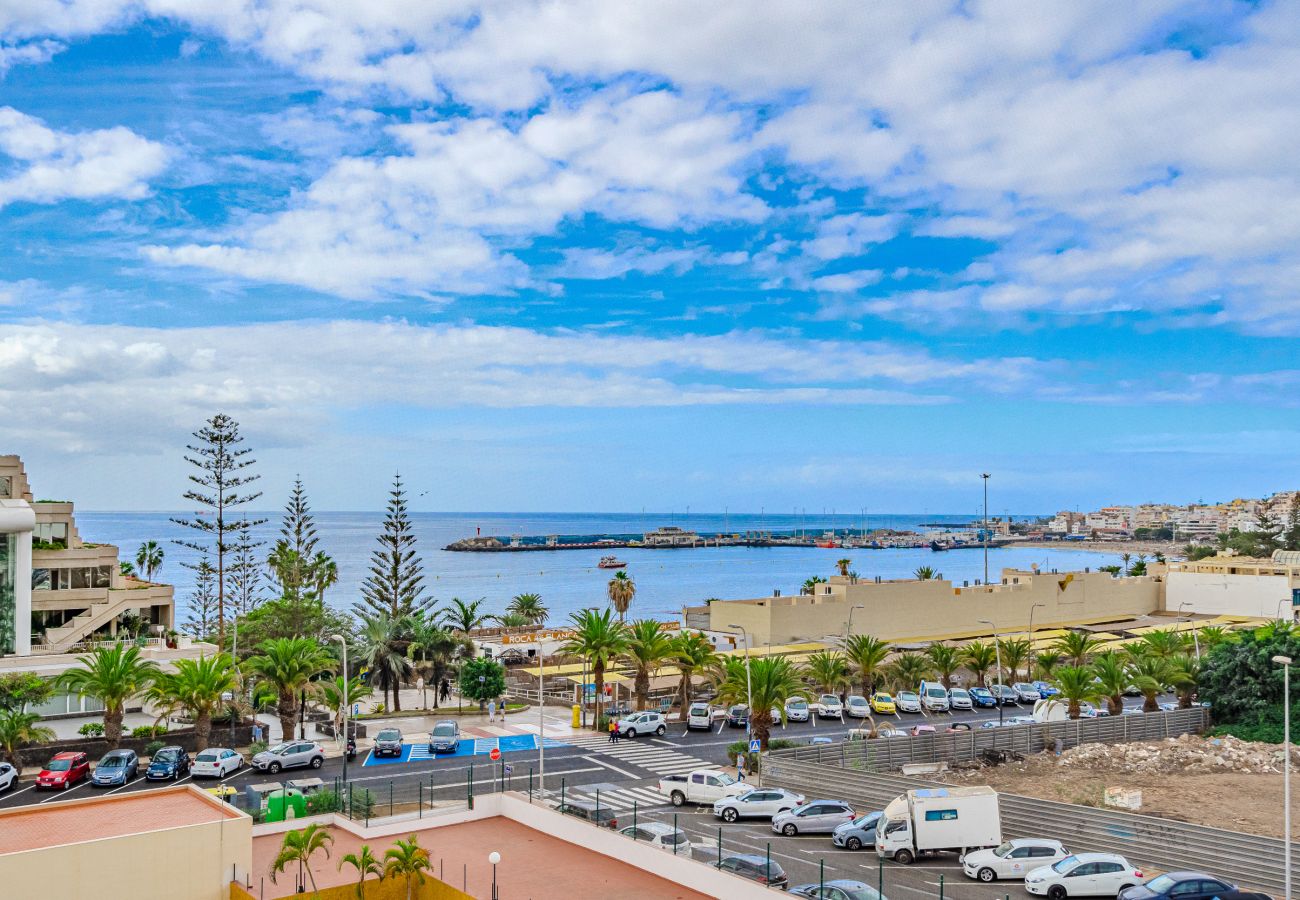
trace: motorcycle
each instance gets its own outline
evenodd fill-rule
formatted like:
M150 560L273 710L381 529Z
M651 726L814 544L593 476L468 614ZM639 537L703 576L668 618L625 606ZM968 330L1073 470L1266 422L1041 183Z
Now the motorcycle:
M357 753L357 748L355 738L349 738L346 745L346 756L348 761L352 761L355 760Z

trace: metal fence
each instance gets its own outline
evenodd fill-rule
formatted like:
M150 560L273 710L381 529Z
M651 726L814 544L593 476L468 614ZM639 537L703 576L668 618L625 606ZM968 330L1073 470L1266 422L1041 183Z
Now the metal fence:
M1208 710L1200 707L1172 711L1037 724L1011 725L996 728L843 742L838 744L805 746L771 751L767 759L807 760L871 772L895 771L908 764L946 762L950 764L984 758L988 754L1030 754L1057 747L1067 748L1089 743L1120 743L1164 738L1203 731L1208 725Z

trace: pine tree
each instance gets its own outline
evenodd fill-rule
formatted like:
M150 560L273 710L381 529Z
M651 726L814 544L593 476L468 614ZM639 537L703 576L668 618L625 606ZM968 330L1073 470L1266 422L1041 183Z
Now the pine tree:
M422 563L415 550L416 541L407 512L405 495L399 475L395 477L379 542L379 549L372 552L370 571L362 585L362 600L354 605L355 613L364 618L382 615L398 618L429 610L435 604L432 598L424 598Z
M182 630L201 640L209 638L212 634L216 618L217 595L216 590L216 569L211 566L208 556L204 553L199 562L194 567L196 574L194 589L190 596L189 617L182 626Z
M213 415L193 436L198 443L186 446L190 453L184 457L199 473L187 476L193 486L182 496L204 508L193 519L171 518L174 523L197 531L202 536L194 541L176 540L177 544L202 553L214 553L216 557L216 614L218 643L224 643L225 623L226 555L231 549L230 536L241 529L256 527L267 520L227 519L234 508L251 502L261 497L261 492L241 493L243 489L261 476L244 471L256 463L249 456L251 448L240 447L244 440L234 419L221 413ZM190 568L197 570L197 564L186 564Z
M1287 528L1285 534L1285 549L1293 551L1300 551L1300 490L1292 494L1288 515Z
M296 477L290 497L284 508L280 532L281 536L268 557L268 562L280 587L282 596L296 600L301 600L304 587L312 581L312 566L318 540L314 520L305 490L300 477Z
M232 557L227 571L226 586L230 601L232 618L244 615L256 608L264 600L262 583L264 575L261 564L255 552L265 542L253 540L249 527L242 527L231 547Z

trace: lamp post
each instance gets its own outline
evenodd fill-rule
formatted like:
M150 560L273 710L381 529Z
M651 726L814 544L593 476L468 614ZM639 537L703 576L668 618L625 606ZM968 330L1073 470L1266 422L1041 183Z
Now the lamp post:
M1290 657L1278 655L1272 657L1272 662L1283 666L1284 676L1284 696L1283 700L1284 722L1284 891L1285 900L1291 900L1291 814L1290 791L1290 760L1291 754L1289 724L1290 695L1289 686L1289 668L1293 661Z
M544 777L545 779L544 756L545 743L544 724L545 720L544 711L544 651L545 647L544 638L539 634L538 638L539 686L539 729L538 736L539 758L539 787L541 794L545 796Z
M349 693L349 677L347 644L343 635L335 634L329 639L338 641L342 648L343 673L342 692L342 728L343 756L342 779L345 786L347 782L348 764L346 741L348 734L348 714L350 710Z
M1002 674L1002 667L1000 655L1000 642L996 627L992 621L988 620L979 620L979 624L988 624L992 630L995 645L995 649L997 670L997 687L998 689L996 697L999 715L999 725L1003 724Z
M747 631L743 625L733 623L728 627L741 629L745 642L745 659L748 714L746 718L746 729L747 739L752 733L752 719L755 712L752 703L752 684L751 680L749 650L750 640Z
M988 480L990 477L990 473L982 473L981 477L983 481L984 501L983 528L983 555L984 583L988 584L989 579L988 570Z
M1034 610L1038 608L1045 608L1045 604L1041 603L1034 603L1031 607L1029 613L1029 626L1028 630L1029 636L1029 646L1028 673L1032 679L1034 656L1034 627L1033 623L1034 615Z
M1189 628L1193 637L1196 658L1199 662L1201 656L1199 646L1198 630L1194 628ZM1178 608L1178 614L1181 616L1183 608L1191 604L1187 601L1183 601ZM1190 615L1185 620L1189 625L1193 624Z
M497 883L497 866L501 859L500 853L493 851L488 855L488 859L493 868L493 879L491 896L492 900L497 900L498 896Z
M851 634L851 628L853 613L856 610L865 608L861 605L856 605L849 608L847 624L846 625L845 642L846 646Z

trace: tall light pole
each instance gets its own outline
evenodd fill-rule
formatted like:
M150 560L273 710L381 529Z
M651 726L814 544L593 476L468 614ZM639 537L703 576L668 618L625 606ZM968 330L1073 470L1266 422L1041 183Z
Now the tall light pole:
M1199 646L1198 630L1195 628L1189 628L1193 637L1196 658L1199 662L1201 656ZM1190 605L1190 601L1183 601L1179 606L1177 612L1181 616L1183 608ZM1191 626L1192 622L1190 614L1185 621Z
M544 780L545 776L544 759L545 739L544 728L545 719L544 712L544 638L539 634L538 638L539 684L539 735L538 739L539 751L539 787L541 794L545 796Z
M846 646L851 634L851 626L854 611L865 608L861 605L856 605L849 608L847 624L846 625L845 642Z
M998 689L996 697L999 715L999 726L1003 723L1002 675L1002 667L1000 655L1000 641L995 624L989 620L979 620L979 624L989 624L994 638L997 670L997 685Z
M348 715L350 710L349 691L349 677L347 644L343 635L335 634L330 638L339 642L342 648L343 674L342 691L343 709L342 724L343 760L342 775L343 785L347 784L348 762L347 753Z
M1034 615L1034 610L1038 608L1045 608L1045 604L1041 603L1036 603L1031 606L1029 613L1029 652L1028 667L1029 673L1032 677L1034 656L1034 627L1033 623Z
M1291 900L1291 814L1290 791L1290 760L1291 754L1289 724L1290 695L1289 686L1289 668L1293 661L1290 657L1279 655L1272 657L1272 662L1283 666L1284 676L1284 696L1283 700L1284 722L1284 883L1284 900Z
M733 623L728 627L740 629L744 635L745 643L745 660L748 714L746 718L746 733L748 739L752 734L752 721L754 712L752 701L752 686L750 670L750 656L749 652L750 640L747 631L743 625Z
M989 579L988 566L988 480L990 477L990 473L982 473L981 477L983 481L984 501L983 528L983 553L984 583L988 584Z

